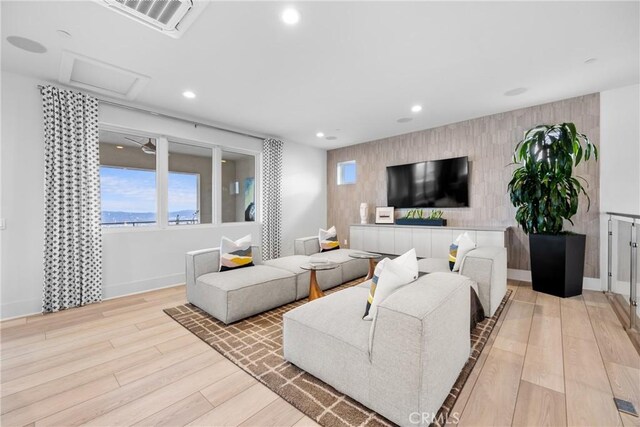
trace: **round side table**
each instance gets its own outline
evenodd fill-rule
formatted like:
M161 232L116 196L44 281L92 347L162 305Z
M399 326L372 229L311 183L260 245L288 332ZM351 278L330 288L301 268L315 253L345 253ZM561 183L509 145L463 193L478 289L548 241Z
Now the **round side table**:
M337 268L339 264L332 262L324 262L322 263L307 263L300 266L302 269L310 271L310 275L309 294L308 300L310 301L324 296L323 292L320 288L317 281L316 273L317 271L330 270Z
M361 259L369 259L369 269L368 274L364 281L369 280L373 278L376 262L374 261L382 256L381 254L366 252L358 252L349 254L350 258Z

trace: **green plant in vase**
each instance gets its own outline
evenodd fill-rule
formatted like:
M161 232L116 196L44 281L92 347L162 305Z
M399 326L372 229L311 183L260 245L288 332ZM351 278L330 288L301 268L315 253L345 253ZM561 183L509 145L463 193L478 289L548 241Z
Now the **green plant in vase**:
M573 224L572 217L578 212L580 194L586 195L589 210L590 200L585 189L589 184L582 178L574 175L574 168L584 161L597 160L598 153L597 148L587 136L577 131L574 123L563 123L553 125L539 125L525 132L524 138L517 144L514 150L513 160L518 166L513 172L508 188L511 202L516 208L516 220L529 237L533 289L560 296L580 295L583 281L585 235L564 232L564 219Z

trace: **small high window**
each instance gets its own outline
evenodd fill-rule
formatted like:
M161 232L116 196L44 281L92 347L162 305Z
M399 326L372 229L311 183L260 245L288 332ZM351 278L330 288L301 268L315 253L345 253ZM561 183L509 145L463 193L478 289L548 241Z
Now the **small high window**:
M350 161L340 162L337 165L337 184L339 185L356 184L356 163L355 159Z

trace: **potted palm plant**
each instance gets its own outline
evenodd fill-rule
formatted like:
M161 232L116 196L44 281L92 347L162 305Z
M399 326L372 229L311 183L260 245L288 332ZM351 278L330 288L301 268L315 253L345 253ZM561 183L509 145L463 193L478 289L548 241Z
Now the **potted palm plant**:
M589 210L590 200L585 188L589 186L585 179L573 175L574 169L581 161L587 161L592 157L597 161L598 152L596 146L583 134L579 133L572 122L552 125L539 125L525 132L524 138L517 144L514 151L513 160L518 166L514 171L508 186L511 202L516 208L516 220L529 237L532 283L534 290L562 297L580 295L582 291L585 249L585 235L572 233L563 229L565 220L574 225L571 219L577 212L580 193L587 197Z

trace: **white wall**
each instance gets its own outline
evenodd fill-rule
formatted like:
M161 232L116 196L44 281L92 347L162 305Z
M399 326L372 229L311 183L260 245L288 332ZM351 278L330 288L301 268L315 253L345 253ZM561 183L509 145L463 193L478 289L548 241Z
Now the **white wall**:
M0 218L6 219L6 229L1 231L2 239L0 266L0 319L40 312L43 278L44 169L43 132L41 98L36 86L40 81L2 72L2 115ZM245 223L156 230L117 231L105 233L103 239L103 282L105 298L109 298L184 282L184 253L189 250L217 246L222 234L234 239L250 233L260 239L260 223ZM293 254L293 238L316 233L318 228L326 226L326 151L285 141L283 196L283 254ZM100 105L100 123L146 132L238 148L255 152L261 151L261 141L246 137L186 123L105 105Z
M634 214L640 214L640 84L606 91L600 93L600 125L601 129L600 142L600 194L601 234L600 256L602 276L602 289L606 289L607 253L607 211ZM614 285L614 291L628 294L628 284ZM617 263L614 259L614 272Z
M285 143L285 147L283 159L283 224L287 225L283 228L281 255L291 255L294 251L294 239L300 237L317 235L319 227L326 228L327 214L327 204L326 151L311 147L297 144Z
M42 103L34 81L15 77L2 71L2 103L1 156L0 173L2 177L2 198L0 202L0 217L6 220L6 229L2 230L1 264L0 293L0 314L3 318L40 311L41 306L43 275L44 186L44 136L42 118Z

